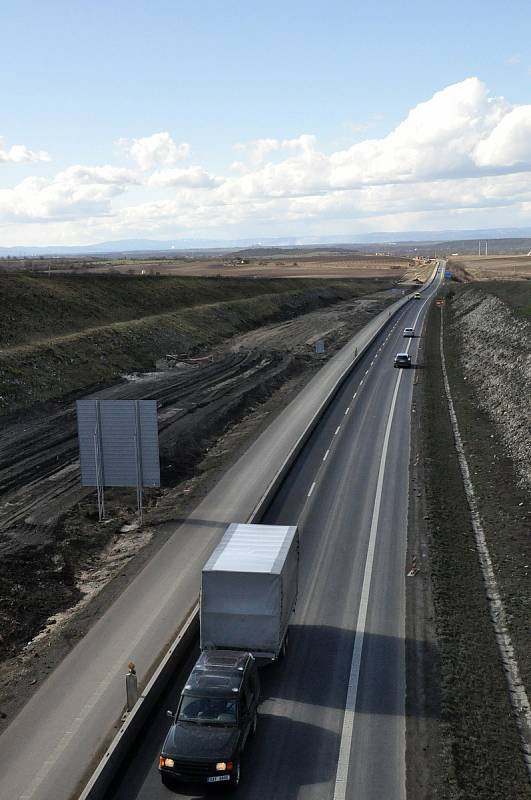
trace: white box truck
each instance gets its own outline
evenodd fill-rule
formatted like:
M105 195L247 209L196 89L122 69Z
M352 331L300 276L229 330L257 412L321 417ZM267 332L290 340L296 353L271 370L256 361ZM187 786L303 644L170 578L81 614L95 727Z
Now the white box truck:
M232 523L202 570L200 604L200 645L202 650L211 649L251 652L255 658L273 660L285 654L289 622L297 600L298 583L299 538L297 526Z

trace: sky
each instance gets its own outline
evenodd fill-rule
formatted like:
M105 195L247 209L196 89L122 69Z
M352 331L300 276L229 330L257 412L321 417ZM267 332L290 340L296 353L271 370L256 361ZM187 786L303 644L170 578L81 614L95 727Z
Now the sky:
M260 3L237 0L67 0L0 0L0 246L82 244L130 238L167 239L215 239L340 236L386 231L515 227L531 225L531 4L528 0L494 1L340 0L270 0Z

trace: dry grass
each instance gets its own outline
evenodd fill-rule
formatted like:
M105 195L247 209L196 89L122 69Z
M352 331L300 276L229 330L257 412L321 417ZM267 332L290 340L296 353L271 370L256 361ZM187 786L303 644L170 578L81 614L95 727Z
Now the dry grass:
M163 275L203 277L217 275L226 277L261 278L383 278L401 280L411 269L413 262L406 258L383 256L366 256L329 254L307 256L303 255L249 257L239 258L232 254L228 256L166 259L143 261L114 261L94 267L93 271L115 271L140 273L143 269L147 274L158 272Z
M463 256L456 259L450 259L448 263L448 269L455 272L457 276L467 281L490 280L512 280L531 279L531 256L516 255L512 256L502 255L504 256Z
M391 282L378 280L286 281L215 280L170 277L146 278L94 275L82 278L67 276L42 277L20 276L26 281L21 286L17 276L8 276L0 294L6 307L15 309L0 327L0 414L94 386L115 382L122 373L153 370L157 359L169 353L190 354L215 345L241 331L247 331L274 321L291 318L342 301L390 288Z

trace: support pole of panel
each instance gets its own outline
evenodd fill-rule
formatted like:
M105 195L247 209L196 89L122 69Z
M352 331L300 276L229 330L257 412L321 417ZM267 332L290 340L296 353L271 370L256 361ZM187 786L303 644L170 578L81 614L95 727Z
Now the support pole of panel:
M96 476L97 499L99 520L101 522L105 516L104 489L104 478L103 471L102 448L101 414L100 403L96 400L95 407L96 423L94 433L95 472Z
M139 524L142 525L143 521L143 494L142 489L143 481L142 458L141 435L140 406L139 401L135 401L135 416L136 430L135 437L136 459L137 491L137 503L139 519Z

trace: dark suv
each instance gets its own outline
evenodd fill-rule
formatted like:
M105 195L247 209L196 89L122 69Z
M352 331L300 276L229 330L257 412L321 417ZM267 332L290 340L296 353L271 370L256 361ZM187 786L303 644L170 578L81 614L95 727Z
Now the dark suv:
M394 359L394 367L407 368L411 366L411 356L407 353L397 353Z
M170 785L175 781L208 783L209 784L226 783L229 788L236 788L240 780L240 759L249 735L254 735L257 723L257 710L260 689L258 673L255 660L250 653L211 650L203 652L196 663L182 692L177 712L166 712L174 720L162 747L159 765L163 784Z

